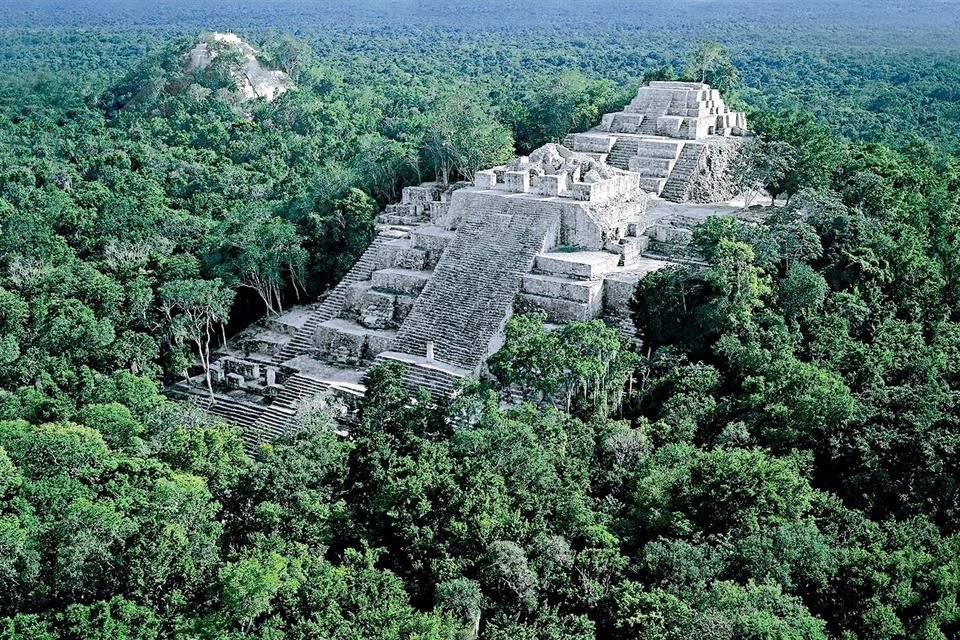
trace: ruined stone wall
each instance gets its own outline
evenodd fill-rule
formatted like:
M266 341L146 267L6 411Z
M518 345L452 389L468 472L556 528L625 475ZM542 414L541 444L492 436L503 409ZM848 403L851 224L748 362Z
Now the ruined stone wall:
M722 143L705 145L704 151L700 156L696 167L690 178L686 201L697 203L708 203L729 200L737 195L732 184L730 172L733 160L739 151L740 140L727 140Z
M732 184L730 171L742 140L735 138L729 138L704 144L687 143L661 195L666 199L676 202L704 203L721 202L734 198L737 194Z

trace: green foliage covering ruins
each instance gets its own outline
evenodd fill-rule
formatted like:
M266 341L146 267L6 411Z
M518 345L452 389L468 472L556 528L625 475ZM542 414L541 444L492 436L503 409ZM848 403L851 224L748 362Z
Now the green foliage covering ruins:
M512 5L454 16L426 2L422 12L361 1L323 15L293 0L231 16L212 3L163 2L150 29L135 10L79 0L57 14L0 1L0 53L9 72L0 87L0 638L399 639L944 639L960 637L960 165L956 9L927 1L907 18L886 2L829 9L816 1L803 21L778 2L689 3L652 10L642 40L636 22L617 23L605 2L584 2L578 18L544 12L538 24L519 20ZM489 363L500 384L473 382L445 407L403 390L394 365L371 370L358 422L344 438L321 410L302 414L298 431L249 456L236 430L159 392L232 333L259 316L320 295L343 274L373 235L373 214L405 185L434 177L451 180L594 124L646 79L712 73L750 112L759 147L790 150L790 168L751 176L787 203L759 202L762 224L715 217L696 229L694 241L706 262L654 272L639 283L630 307L641 349L599 321L549 330L541 316L516 316L507 325L505 346ZM227 58L202 70L184 69L181 55L208 29L227 21L258 46L263 63L290 74L297 87L274 100L240 101ZM500 404L507 389L520 403Z

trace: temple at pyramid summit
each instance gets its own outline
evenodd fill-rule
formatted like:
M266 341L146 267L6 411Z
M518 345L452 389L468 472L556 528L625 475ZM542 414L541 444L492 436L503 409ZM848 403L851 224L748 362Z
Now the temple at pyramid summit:
M587 132L568 135L563 144L572 150L587 154L613 166L639 173L643 189L672 201L708 202L722 200L729 195L729 185L724 176L732 150L729 137L743 135L747 130L744 113L730 111L717 91L702 83L680 82L651 82L649 86L641 87L637 95L623 111L604 115L600 125Z
M651 82L620 112L605 115L596 129L573 134L508 163L479 171L472 181L447 185L429 183L403 189L402 201L388 206L378 217L377 236L344 278L321 301L263 320L221 347L211 370L217 396L211 403L201 375L171 389L180 397L189 397L241 428L251 448L285 433L301 412L319 405L338 408L348 424L352 400L363 395L363 373L376 362L393 361L404 364L406 386L426 389L438 400L452 396L462 378L487 376L486 360L502 346L504 326L512 314L540 310L551 324L600 318L634 337L627 304L640 277L670 264L698 259L687 250L692 228L713 214L742 215L742 208L733 204L729 168L748 125L743 114L729 110L717 91L702 83Z

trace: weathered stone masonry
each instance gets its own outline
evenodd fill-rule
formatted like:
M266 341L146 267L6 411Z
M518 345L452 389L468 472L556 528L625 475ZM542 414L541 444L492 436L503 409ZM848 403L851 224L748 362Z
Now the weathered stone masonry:
M620 113L605 115L599 128L566 137L567 145L548 145L511 163L479 172L472 182L443 187L432 183L404 189L401 202L387 207L378 218L378 236L345 277L319 304L294 310L249 329L223 348L213 370L218 392L214 402L205 401L199 380L172 388L174 394L195 398L212 412L242 427L249 447L281 435L305 404L327 397L338 397L345 422L349 422L351 402L363 394L362 374L373 362L391 360L405 364L405 385L427 389L437 400L449 396L463 377L483 375L486 359L502 345L503 326L513 312L544 311L550 324L601 318L630 332L626 308L635 284L644 274L668 264L669 258L651 252L689 238L690 206L669 203L726 199L723 154L735 152L736 142L727 137L745 131L744 115L728 111L717 92L699 83L651 83ZM719 205L691 214L708 215L731 208Z

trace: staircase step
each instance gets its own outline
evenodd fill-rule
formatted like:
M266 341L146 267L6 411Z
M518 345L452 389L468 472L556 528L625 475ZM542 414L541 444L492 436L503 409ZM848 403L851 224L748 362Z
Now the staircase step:
M640 185L643 190L659 195L667 181L667 178L657 178L646 176L641 176L640 181Z
M621 257L617 254L608 252L598 252L580 251L578 252L554 252L540 254L536 256L534 265L536 269L547 274L557 275L585 280L597 280L607 273L616 270Z
M643 176L667 178L674 166L675 161L671 159L635 156L629 160L629 170L637 173Z
M544 274L530 273L523 276L521 286L521 293L529 294L546 297L557 298L582 303L590 303L602 292L602 280L588 280L572 279Z
M431 277L430 272L408 269L391 268L374 271L371 275L371 283L375 289L411 295L418 295L422 290Z
M602 311L602 296L598 296L591 302L580 302L559 298L542 296L520 292L517 296L515 303L515 309L522 314L531 311L542 311L546 313L547 322L561 324L576 321L587 321L599 317Z
M652 140L646 139L638 141L636 155L643 157L676 160L679 156L684 143L683 142L668 140Z
M274 363L279 364L297 356L315 351L313 338L319 324L340 315L346 294L346 290L351 284L370 279L371 275L378 265L378 257L381 247L403 235L402 231L384 227L346 275L329 293L320 304L312 311L311 315L288 343L273 358Z

